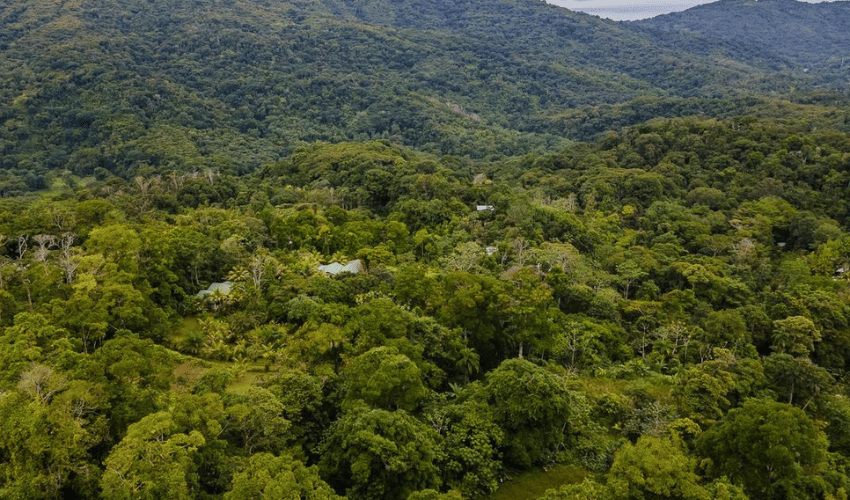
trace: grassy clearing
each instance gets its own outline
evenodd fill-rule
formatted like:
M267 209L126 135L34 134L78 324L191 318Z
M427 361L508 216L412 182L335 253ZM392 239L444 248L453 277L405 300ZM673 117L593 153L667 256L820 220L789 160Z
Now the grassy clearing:
M582 378L575 387L591 399L598 399L607 394L626 394L637 391L644 392L651 397L664 403L672 403L672 394L673 384L671 378L663 375L654 375L644 378L627 380L593 377Z
M541 496L549 489L556 488L564 484L579 484L588 476L588 472L582 467L570 466L557 466L546 470L529 471L515 476L510 480L503 483L495 493L489 496L486 500L534 500Z
M271 376L279 368L275 366L267 366L265 361L222 361L199 358L183 354L184 361L174 370L174 375L177 380L174 390L189 390L203 375L207 371L211 369L217 369L229 371L235 375L234 379L227 389L230 392L240 392L253 385L258 385ZM187 335L202 331L201 319L197 317L186 317L181 319L180 324L170 333L169 342L174 346L181 346Z
M201 332L202 328L200 318L192 316L181 318L178 326L170 333L168 340L173 346L180 346L188 334L195 332Z
M244 363L204 360L184 355L185 361L175 368L174 375L176 382L171 389L179 391L189 391L207 371L213 369L229 370L236 376L227 388L227 392L239 393L251 386L260 384L271 376L277 368L267 370L265 364L248 362Z

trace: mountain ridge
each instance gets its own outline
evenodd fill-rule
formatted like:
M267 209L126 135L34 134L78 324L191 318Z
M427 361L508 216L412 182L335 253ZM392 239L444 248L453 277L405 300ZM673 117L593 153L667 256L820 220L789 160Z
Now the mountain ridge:
M715 44L719 42L727 47L744 46L746 50L773 53L788 65L823 70L830 68L839 70L843 69L840 61L850 58L850 50L847 43L847 33L850 28L850 1L811 3L794 0L720 0L715 2L696 6L686 10L628 23L654 32L658 41L665 39L663 35L676 32L685 32L698 35L703 43ZM850 73L844 71L844 86Z
M244 172L281 158L301 143L386 138L433 153L485 158L507 156L567 145L570 139L585 139L613 125L628 124L650 113L728 113L728 102L785 98L789 88L806 88L814 78L800 71L701 52L661 46L642 27L605 21L533 0L488 0L484 1L408 0L403 2L322 0L275 3L258 0L168 0L148 3L131 0L45 0L35 3L16 0L1 7L0 64L9 69L0 91L0 122L5 124L0 168L37 179L58 168L88 175L101 170L122 175L151 170L208 168ZM599 115L599 106L635 108L622 116Z

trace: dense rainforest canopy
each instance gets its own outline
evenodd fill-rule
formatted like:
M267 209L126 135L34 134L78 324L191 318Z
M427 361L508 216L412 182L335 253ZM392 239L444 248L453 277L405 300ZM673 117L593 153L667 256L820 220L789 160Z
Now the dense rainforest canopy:
M706 29L682 31L678 18L618 24L531 1L358 1L164 0L11 1L0 7L0 179L0 499L255 499L446 500L495 498L527 473L550 490L527 488L514 500L619 499L846 499L850 483L850 400L850 113L838 31L844 6L731 0L703 8ZM812 8L832 16L817 36L804 37L807 60L793 58L789 47L762 48L730 27L726 39L710 29L719 6L746 19L744 9L766 9L764 18L791 30L793 18L812 26Z
M4 498L256 498L260 495L368 499L480 497L518 471L565 462L588 473L585 484L551 491L545 498L634 498L642 489L658 498L714 498L721 491L738 498L840 498L847 485L844 456L848 453L846 379L850 354L850 238L847 234L850 136L833 130L813 130L814 116L781 122L742 117L723 121L693 118L659 119L556 152L490 163L436 156L380 141L309 145L251 175L165 171L149 177L85 179L0 203L4 249L0 271L0 321L3 325L0 409L0 487ZM361 259L363 272L328 275L318 265ZM231 286L200 297L197 292L225 279Z

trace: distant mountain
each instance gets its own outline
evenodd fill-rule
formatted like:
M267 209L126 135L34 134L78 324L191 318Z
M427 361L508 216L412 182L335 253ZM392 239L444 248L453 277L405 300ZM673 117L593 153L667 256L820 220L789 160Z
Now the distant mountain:
M746 108L781 96L793 87L805 89L814 77L780 64L763 64L774 55L724 57L703 49L705 36L686 35L696 42L676 46L661 28L611 22L553 6L537 0L178 0L9 0L0 7L0 193L6 169L9 183L24 182L30 189L45 185L47 172L64 168L83 175L116 173L126 176L169 169L215 169L242 172L276 160L304 142L386 138L430 152L484 158L511 155L564 145L567 139L582 139L604 130L657 116L698 113L720 115L746 112Z
M694 50L700 43L707 47L725 47L732 57L751 63L769 59L791 67L801 67L810 71L827 72L824 79L845 87L850 79L850 1L845 0L811 4L792 0L721 0L682 11L630 23L633 26L644 28L655 40L669 46L674 39L676 46L683 47L682 38L670 37L672 33L694 35L683 46ZM836 81L830 79L840 75Z

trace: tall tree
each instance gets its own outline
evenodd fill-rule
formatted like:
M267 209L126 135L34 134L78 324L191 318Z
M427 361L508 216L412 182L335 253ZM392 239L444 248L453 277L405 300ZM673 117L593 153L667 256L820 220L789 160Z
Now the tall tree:
M196 467L194 461L198 448L205 443L204 435L196 429L187 433L179 432L180 428L169 412L159 412L147 416L130 426L125 437L111 451L104 463L106 469L101 480L103 498L107 500L122 500L139 499L150 500L161 499L178 500L191 499L198 488Z
M834 493L834 486L825 480L825 475L829 470L827 454L828 443L825 434L803 411L787 404L760 400L748 400L742 407L731 410L720 422L700 436L697 441L697 451L701 456L709 458L708 472L711 477L727 476L733 483L743 486L745 492L753 498L776 499L808 498L811 492Z
M286 454L278 456L267 453L259 453L251 456L243 469L234 475L231 490L224 494L223 500L252 500L296 498L302 500L344 500L344 498L337 496L331 487L320 478L316 467L308 467L290 455Z
M577 432L581 424L580 398L568 390L564 379L524 359L511 359L503 362L499 367L487 374L486 382L478 397L485 397L505 435L505 458L509 464L525 468L552 460L557 449L569 445L572 433Z
M402 410L392 412L379 409L370 409L364 405L351 409L330 427L320 448L321 459L319 465L322 476L339 491L344 491L351 500L393 500L406 497L416 490L440 487L439 469L435 463L439 437L434 430L418 421Z

